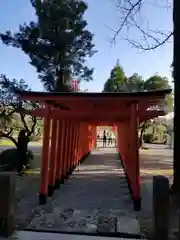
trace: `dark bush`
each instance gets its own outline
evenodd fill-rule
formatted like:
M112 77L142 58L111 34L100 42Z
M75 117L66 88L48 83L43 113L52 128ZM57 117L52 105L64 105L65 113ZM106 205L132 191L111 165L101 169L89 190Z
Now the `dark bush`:
M0 154L0 171L11 171L17 169L19 163L18 154L17 156L17 151L14 147L13 149L9 149L4 151ZM32 160L34 159L33 154L34 153L30 150L28 150L27 154L26 165L29 169L30 168Z
M153 134L151 133L147 133L143 135L144 144L145 143L152 143L153 141Z

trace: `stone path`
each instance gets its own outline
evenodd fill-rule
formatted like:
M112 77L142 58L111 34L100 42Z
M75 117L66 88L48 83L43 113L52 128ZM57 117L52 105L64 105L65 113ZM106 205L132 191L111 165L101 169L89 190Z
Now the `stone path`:
M109 233L116 232L120 232L136 234L140 233L139 225L133 208L131 197L130 197L126 181L117 153L115 149L101 149L97 150L94 150L87 160L81 165L79 171L75 170L68 180L61 187L48 202L45 206L38 206L35 211L35 215L27 228L32 229L40 229L64 231L69 232L73 231L77 232L100 233L105 232Z
M113 240L117 238L115 238L108 237L90 236L82 235L66 234L48 233L29 232L24 231L20 231L16 233L8 240L35 240L33 239L40 240L60 240L58 239L65 240ZM129 238L124 238L118 238L120 240L133 240L134 238L133 239ZM5 240L5 238L0 238L0 240ZM136 239L138 240L137 237Z

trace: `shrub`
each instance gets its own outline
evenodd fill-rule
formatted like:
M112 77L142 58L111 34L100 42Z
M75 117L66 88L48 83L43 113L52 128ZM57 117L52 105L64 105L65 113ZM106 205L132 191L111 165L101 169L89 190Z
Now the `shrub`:
M12 149L8 149L4 151L0 154L0 171L11 171L17 169L19 163L19 159L17 154L17 150L14 148ZM33 152L30 150L28 150L27 155L26 163L25 165L29 168L30 168L32 160L34 159Z
M153 134L151 133L147 133L143 135L143 139L145 143L152 143L153 141Z

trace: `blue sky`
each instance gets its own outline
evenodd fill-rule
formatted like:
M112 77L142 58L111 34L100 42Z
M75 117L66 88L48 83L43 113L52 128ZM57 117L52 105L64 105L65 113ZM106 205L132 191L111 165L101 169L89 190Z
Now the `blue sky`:
M110 39L112 35L112 31L109 29L114 29L118 26L120 14L115 7L115 0L87 0L89 7L85 17L88 22L88 28L95 35L94 40L98 53L88 60L88 65L94 68L93 82L87 83L82 83L80 88L84 89L86 88L90 91L101 91L105 82L109 76L109 75L118 58L127 76L129 76L135 72L146 78L156 73L156 72L163 76L167 76L171 82L170 66L172 62L172 42L168 43L162 47L155 51L146 52L140 53L126 42L118 38L117 38L115 47L110 48ZM42 90L42 86L39 80L38 80L35 68L30 65L28 57L20 50L5 46L0 43L0 73L5 74L9 77L19 79L24 78L33 90ZM16 31L20 23L26 22L35 19L34 13L29 0L18 0L14 1L10 0L1 0L0 27L0 32L7 30ZM168 30L172 28L171 15L171 11L167 11L167 9L157 8L148 6L143 9L143 15L147 17L153 29L161 29ZM131 33L133 39L135 36L137 41L138 36L136 31ZM99 3L103 1L103 5Z

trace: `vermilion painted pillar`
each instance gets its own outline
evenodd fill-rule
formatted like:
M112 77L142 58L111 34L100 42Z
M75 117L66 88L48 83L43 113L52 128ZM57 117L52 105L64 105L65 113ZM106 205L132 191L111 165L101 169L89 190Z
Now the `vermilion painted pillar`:
M50 164L49 177L48 194L48 196L52 196L54 192L55 185L55 181L56 165L56 152L57 148L56 147L58 134L57 127L57 119L53 117L52 120L52 126L51 143L50 160Z
M71 134L72 140L72 144L71 159L71 171L72 173L75 167L74 162L75 164L75 153L74 155L75 149L75 122L72 122L72 136Z
M73 124L73 150L72 154L73 168L74 170L76 167L76 160L75 155L76 149L76 145L77 131L77 125L75 121Z
M79 136L80 138L79 133L80 135L79 128L80 127L79 123L76 123L76 138L75 153L75 161L76 167L78 165L80 160L79 155Z
M125 153L126 143L127 145L126 140L126 130L125 128L126 124L124 120L123 123L122 121L119 125L118 134L118 143L119 141L118 145L120 152L123 162L125 162Z
M43 139L42 156L42 164L41 168L40 185L39 203L39 204L44 205L42 204L46 204L47 197L48 191L48 180L49 162L49 147L50 129L50 107L48 106L46 106L46 114L44 118L44 134Z
M58 189L60 188L61 176L61 154L62 156L61 152L62 153L63 136L62 132L63 133L62 129L63 125L63 121L61 120L57 121L59 122L58 135L57 153L57 160L56 173L55 188Z
M92 127L92 147L93 149L96 148L96 127L94 124Z
M58 161L59 152L58 154L59 147L58 146L60 141L59 137L59 133L60 121L57 119L56 118L57 122L56 137L56 141L55 156L55 168L53 172L53 177L52 175L53 179L54 189L56 189L56 176Z
M120 152L121 148L120 150L121 142L121 127L122 126L118 125L117 134L117 141L116 139L117 144L117 148L119 153L121 154L121 150Z
M65 137L64 142L65 140L64 153L64 164L63 166L64 172L63 176L64 174L64 179L67 179L68 177L68 165L69 149L69 120L66 120L66 126L65 130L66 130L64 137Z
M79 146L78 149L78 156L79 160L81 160L83 155L82 151L83 153L83 127L81 122L79 125L78 136L77 143L78 141L77 145Z
M131 158L129 154L130 154L130 145L129 140L130 142L129 138L131 134L130 132L129 123L129 119L126 121L125 121L123 126L124 130L124 148L123 146L124 150L123 154L124 156L124 160L126 168L126 170L127 172L129 168L129 172L131 170L130 168Z
M72 158L73 144L73 128L74 126L72 121L70 121L70 135L69 150L69 158L68 169L68 173L69 175L72 174Z
M69 121L69 126L68 137L69 135L68 140L69 138L68 147L68 156L67 171L68 169L67 173L67 176L71 174L71 167L72 153L72 137L73 129L73 125L72 121Z
M88 146L89 148L88 143L89 145L88 136L88 125L86 124L82 124L81 135L82 152L82 157L86 155L88 151Z
M61 175L61 183L64 183L65 175L66 175L66 171L67 155L67 142L68 140L67 135L68 131L67 127L68 123L67 125L67 120L64 120L63 131L63 145L62 149L61 164L61 170L62 168Z
M73 124L73 144L72 159L72 169L74 170L76 167L76 161L75 157L76 145L77 131L77 125L75 121Z
M86 142L86 148L85 155L89 153L90 151L89 137L89 131L88 126L90 125L86 125L86 140L85 138Z
M67 172L66 177L67 179L70 174L70 167L71 153L71 149L72 151L71 146L71 141L72 137L71 139L72 129L72 121L70 120L68 124L68 145L67 160Z
M66 142L66 137L65 139L66 133L66 121L64 120L62 120L62 130L61 143L60 160L60 176L59 174L60 183L64 183L64 152L65 152L64 150Z
M92 126L90 125L88 125L88 138L89 152L90 152L92 148Z
M77 159L78 163L82 161L81 150L81 134L84 134L82 133L81 132L81 125L82 124L78 123L78 131L77 144L78 148L77 146Z
M140 181L139 162L139 153L138 134L138 129L139 125L138 120L138 105L137 103L133 103L131 106L131 117L130 121L131 139L131 156L133 176L133 190L134 206L136 210L140 210L141 206L140 189Z

